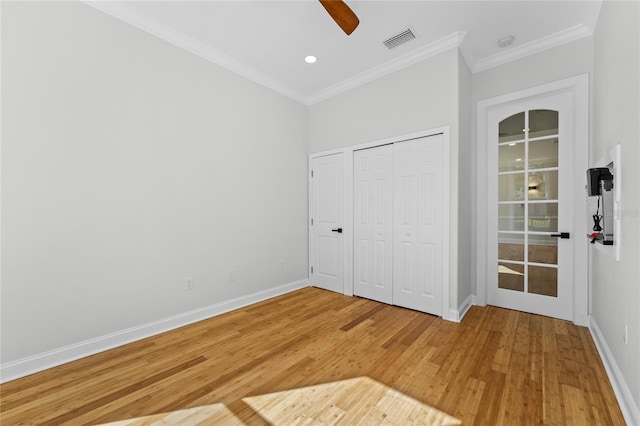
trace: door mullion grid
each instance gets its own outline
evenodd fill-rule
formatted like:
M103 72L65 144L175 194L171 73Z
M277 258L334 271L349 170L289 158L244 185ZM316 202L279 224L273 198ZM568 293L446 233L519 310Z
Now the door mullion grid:
M538 141L550 139L555 138L559 138L559 133L555 133L557 134L552 134L544 136L534 137L535 138L530 138L530 141L535 142L533 141Z
M529 265L533 266L549 268L554 269L558 269L558 265L556 264L551 264L536 262L530 262Z

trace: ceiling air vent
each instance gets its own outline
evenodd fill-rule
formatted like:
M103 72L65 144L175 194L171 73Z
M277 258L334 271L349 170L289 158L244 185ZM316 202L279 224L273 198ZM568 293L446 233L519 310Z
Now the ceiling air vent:
M408 28L389 38L383 42L388 49L392 49L411 40L416 38L415 34L414 34L410 28Z

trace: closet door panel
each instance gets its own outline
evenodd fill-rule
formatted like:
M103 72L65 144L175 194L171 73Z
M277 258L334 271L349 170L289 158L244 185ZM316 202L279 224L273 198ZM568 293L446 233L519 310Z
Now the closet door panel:
M392 250L393 150L392 146L388 145L354 152L354 294L360 296L387 303L392 303Z
M395 183L394 202L394 270L393 279L394 283L393 300L394 304L438 315L442 315L442 200L443 196L442 183L442 135L428 137L394 144L394 179Z
M420 291L422 295L433 296L435 291L435 279L434 272L437 267L435 257L435 248L433 244L423 244L420 245L420 252L419 256L420 260L420 277L419 281L421 285Z

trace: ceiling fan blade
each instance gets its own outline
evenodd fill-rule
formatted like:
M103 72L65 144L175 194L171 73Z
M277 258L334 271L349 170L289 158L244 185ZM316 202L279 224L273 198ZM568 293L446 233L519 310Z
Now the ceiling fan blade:
M355 30L359 23L359 19L351 9L341 0L319 0L325 9L333 19L348 36Z

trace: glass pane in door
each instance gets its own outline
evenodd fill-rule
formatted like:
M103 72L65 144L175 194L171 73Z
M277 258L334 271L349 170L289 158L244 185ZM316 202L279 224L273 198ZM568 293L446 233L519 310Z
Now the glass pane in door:
M557 201L552 203L530 203L528 206L529 209L528 214L528 230L534 232L558 232L558 205Z
M558 232L558 179L559 173L558 150L558 112L549 110L532 110L519 113L505 119L499 124L498 177L498 287L519 292L556 297L558 292L557 279L558 250L557 238L550 235Z
M530 293L548 296L557 297L557 268L547 267L533 266L529 265L528 268L528 292Z
M532 110L528 112L529 139L534 138L558 134L558 112L551 110Z
M499 214L498 227L498 231L524 231L524 217L525 219L524 205L520 203L513 203L509 204L503 204L498 206L498 216Z
M499 128L499 143L514 141L519 140L523 140L525 131L525 114L526 113L522 112L507 118L500 123Z
M557 265L558 255L557 238L546 235L529 235L528 254L528 261L530 262Z
M551 139L546 139L529 142L529 150L528 163L529 169L538 169L556 167L558 166L558 138L549 138ZM522 156L524 158L524 151Z
M524 234L506 233L499 233L498 242L498 256L500 259L517 261L524 261Z
M525 280L524 274L525 266L520 264L516 264L499 262L498 267L498 287L502 289L515 290L523 293Z
M499 201L516 201L524 199L525 187L524 183L525 181L525 173L512 173L510 174L501 174L498 178Z
M499 146L499 172L510 171L524 170L525 144L522 142L516 143L514 142Z
M558 170L548 170L546 171L530 171L526 174L528 175L527 184L528 196L529 200L557 200L558 196Z

